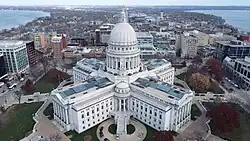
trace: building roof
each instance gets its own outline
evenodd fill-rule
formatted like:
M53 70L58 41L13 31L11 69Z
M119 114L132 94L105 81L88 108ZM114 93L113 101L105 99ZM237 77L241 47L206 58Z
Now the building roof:
M153 36L148 32L136 32L137 39L138 38L153 38Z
M87 59L85 58L80 61L78 62L77 63L78 66L83 65L88 66L95 70L97 70L101 67L104 66L104 62L94 58Z
M175 86L169 84L164 82L157 82L151 81L148 79L142 78L140 78L131 84L143 89L147 89L149 91L154 91L151 93L157 94L164 93L168 95L168 98L175 99L180 99L186 94L192 93L189 91L191 90L186 90L182 88Z
M22 41L18 40L0 40L0 48L12 48L17 47L21 45L26 44Z
M61 89L59 87L58 92L62 98L66 98L75 94L80 93L87 94L90 89L95 88L92 90L100 89L98 88L103 88L112 84L114 83L112 82L106 78L92 78L88 80L83 82L83 83L72 86L67 86Z
M152 59L146 63L146 66L148 70L151 70L164 65L167 64L169 64L171 67L171 63L167 61L164 59Z
M225 46L236 47L250 47L250 43L248 42L243 42L239 40L234 40L230 41L217 41L215 42L221 44ZM241 44L238 44L239 43Z
M123 22L124 23L119 23L115 25L115 26L112 30L110 36L109 44L116 45L133 45L137 44L137 39L136 34L133 28L130 24Z
M129 88L129 87L128 83L124 82L121 82L117 84L116 87L120 89L125 89Z

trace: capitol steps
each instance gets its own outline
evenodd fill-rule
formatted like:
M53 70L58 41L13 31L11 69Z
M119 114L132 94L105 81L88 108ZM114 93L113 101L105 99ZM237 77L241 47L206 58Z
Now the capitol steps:
M126 132L126 128L125 130L126 126L126 121L124 117L120 117L118 118L117 127L117 134L121 134Z

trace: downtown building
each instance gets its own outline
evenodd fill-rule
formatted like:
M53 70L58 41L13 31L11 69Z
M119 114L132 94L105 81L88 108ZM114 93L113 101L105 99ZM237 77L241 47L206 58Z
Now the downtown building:
M169 130L178 132L191 118L191 107L194 94L193 91L173 85L174 81L174 69L169 62L163 59L154 59L147 62L141 61L137 38L135 31L126 21L125 13L123 11L121 22L115 25L111 33L106 52L106 58L105 62L95 59L84 59L77 63L73 70L75 83L52 91L53 100L54 118L66 131L74 130L79 134L95 126L109 118L113 118L117 126L117 134L126 133L129 121L134 118L158 131Z
M243 59L234 59L227 57L223 60L223 66L224 70L230 74L231 79L232 79L241 86L241 88L248 90L250 90L250 57L248 56L247 56Z
M98 29L95 30L95 41L96 39L95 43L98 45L104 45L108 44L109 38L110 38L111 30L112 30L114 26L113 24L107 24L109 23L101 25Z
M197 56L197 49L199 44L198 43L198 38L187 32L184 32L184 33L180 35L177 39L176 45L177 53L178 51L180 52L180 56L183 58L192 58L196 56Z
M6 67L5 58L4 60L4 55L0 53L0 80L4 78L8 75Z
M26 46L28 57L30 67L31 66L36 65L38 62L37 52L35 48L35 44L34 41L28 41L26 42Z
M51 48L51 41L52 37L56 36L58 34L55 32L42 32L34 34L34 40L35 48L37 49L41 48L46 50L47 48Z
M51 41L53 53L55 59L62 59L63 55L63 51L62 53L63 49L65 49L67 47L67 43L66 36L65 34L59 34L57 35L53 37L52 37Z
M222 61L227 57L234 59L244 59L246 55L247 56L250 56L250 46L249 42L245 42L238 40L233 40L229 41L215 41L216 53L215 57Z
M154 57L156 53L156 49L153 44L153 36L148 32L136 32L136 33L138 44L137 46L140 48L140 54L143 59L145 59L154 58Z
M3 54L5 62L6 70L7 68L8 73L16 73L18 74L26 72L29 68L29 62L27 50L26 45L26 43L22 41L14 40L1 40L0 43L0 54Z

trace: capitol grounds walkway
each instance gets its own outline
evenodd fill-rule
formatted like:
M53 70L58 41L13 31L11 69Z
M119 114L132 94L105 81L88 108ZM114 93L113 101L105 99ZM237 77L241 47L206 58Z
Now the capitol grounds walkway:
M63 129L59 129L58 126L54 125L57 123L53 122L52 121L54 120L49 120L43 113L43 112L46 108L51 102L51 101L50 97L49 99L44 102L44 103L40 108L35 115L34 119L36 122L33 129L33 133L27 137L21 140L22 141L37 141L37 137L39 136L48 137L55 135L56 135L60 136L61 140L59 141L69 141L68 137L63 133Z
M135 131L131 135L127 134L124 134L120 135L120 137L119 141L143 141L147 134L147 130L145 126L143 124L136 120L130 119L130 124L131 124L135 127ZM96 132L97 136L100 141L104 140L105 137L111 141L117 141L116 139L116 135L111 134L108 129L110 125L115 124L115 123L114 119L107 119L109 120L105 121L99 125ZM99 135L100 129L100 127L104 127L103 131L104 137L101 138ZM141 134L141 136L139 139L139 135Z
M183 127L179 133L179 134L175 139L175 141L183 141L183 139L186 140L193 140L197 138L198 137L202 137L206 139L208 141L224 141L224 140L218 137L211 134L210 128L207 123L208 123L209 119L207 118L206 117L206 110L202 104L198 101L196 101L194 102L201 111L202 113L203 114L194 121L191 121L191 123L189 123Z

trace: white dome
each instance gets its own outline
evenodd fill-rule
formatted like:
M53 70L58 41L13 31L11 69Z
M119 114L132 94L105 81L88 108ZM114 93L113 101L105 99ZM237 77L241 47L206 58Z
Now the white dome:
M125 89L129 88L129 87L128 83L122 82L121 82L115 86L119 89Z
M114 28L112 29L110 37L109 44L114 45L136 45L137 43L137 39L136 34L133 28L130 24L123 22L125 23L120 23L116 24Z

